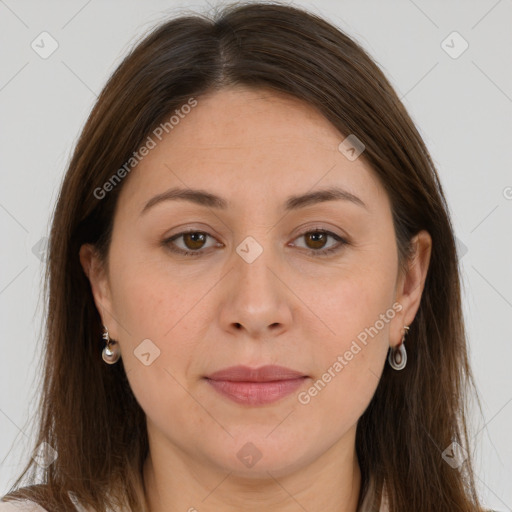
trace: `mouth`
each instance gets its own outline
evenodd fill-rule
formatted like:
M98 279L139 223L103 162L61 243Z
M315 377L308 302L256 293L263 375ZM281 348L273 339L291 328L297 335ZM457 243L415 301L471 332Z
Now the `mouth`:
M289 395L299 388L310 377L301 372L280 366L268 365L258 368L252 368L245 366L234 366L213 373L205 378L208 383L212 388L223 396L237 403L253 406L273 403Z

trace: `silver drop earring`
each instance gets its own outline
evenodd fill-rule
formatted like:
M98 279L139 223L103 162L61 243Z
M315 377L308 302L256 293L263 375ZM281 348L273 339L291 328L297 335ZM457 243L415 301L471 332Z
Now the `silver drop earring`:
M404 343L405 337L409 330L409 326L404 326L404 333L400 345L396 348L390 347L388 355L388 362L391 367L395 370L401 370L406 367L407 359L407 355Z
M105 331L102 336L106 344L102 352L102 357L104 361L108 364L115 364L119 359L121 354L120 349L118 343L110 339L110 338L107 326L103 326ZM113 344L110 343L113 341Z

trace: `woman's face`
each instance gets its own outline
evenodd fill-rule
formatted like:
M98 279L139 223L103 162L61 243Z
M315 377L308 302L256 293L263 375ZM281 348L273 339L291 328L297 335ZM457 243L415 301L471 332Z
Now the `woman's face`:
M197 98L197 104L161 137L133 171L124 182L115 214L113 234L105 272L88 271L96 303L112 339L118 340L130 385L147 418L151 446L213 468L256 477L283 474L335 451L349 453L353 450L356 425L376 390L390 345L396 345L417 311L426 268L417 265L408 278L399 275L396 243L388 195L364 159L338 149L344 138L322 115L301 101L267 91L235 87ZM213 384L206 377L236 364L254 368L277 364L298 372L302 378L278 384ZM222 200L153 199L174 188L189 193L199 190ZM326 200L326 195L301 201L298 197L334 187L352 194ZM87 269L87 253L84 245L82 262ZM235 394L229 397L218 389L223 388Z

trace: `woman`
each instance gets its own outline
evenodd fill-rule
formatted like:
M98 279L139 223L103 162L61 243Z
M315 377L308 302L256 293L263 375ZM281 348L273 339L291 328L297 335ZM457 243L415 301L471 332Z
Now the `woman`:
M61 189L51 231L47 279L48 313L44 387L37 452L0 506L2 512L37 502L46 510L193 511L286 511L290 510L422 512L480 511L466 428L465 394L474 385L467 355L454 236L443 191L426 146L384 74L358 44L327 22L300 9L282 5L252 4L226 8L213 19L183 17L163 23L134 48L108 81L82 132Z

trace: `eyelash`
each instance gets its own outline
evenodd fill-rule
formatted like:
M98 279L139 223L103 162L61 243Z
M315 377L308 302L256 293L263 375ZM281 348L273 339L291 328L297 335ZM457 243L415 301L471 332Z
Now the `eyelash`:
M326 256L329 254L337 252L343 248L343 246L350 244L346 239L329 231L321 229L311 229L298 235L297 238L303 237L308 234L319 233L333 237L338 243L336 246L325 249L314 250L312 249L308 250L308 254L314 256ZM212 236L205 232L197 230L189 230L187 231L181 232L167 239L163 240L162 244L171 251L188 257L196 257L201 256L204 251L200 249L196 251L186 251L172 246L171 242L187 234L193 233L198 234L202 234L212 238Z

